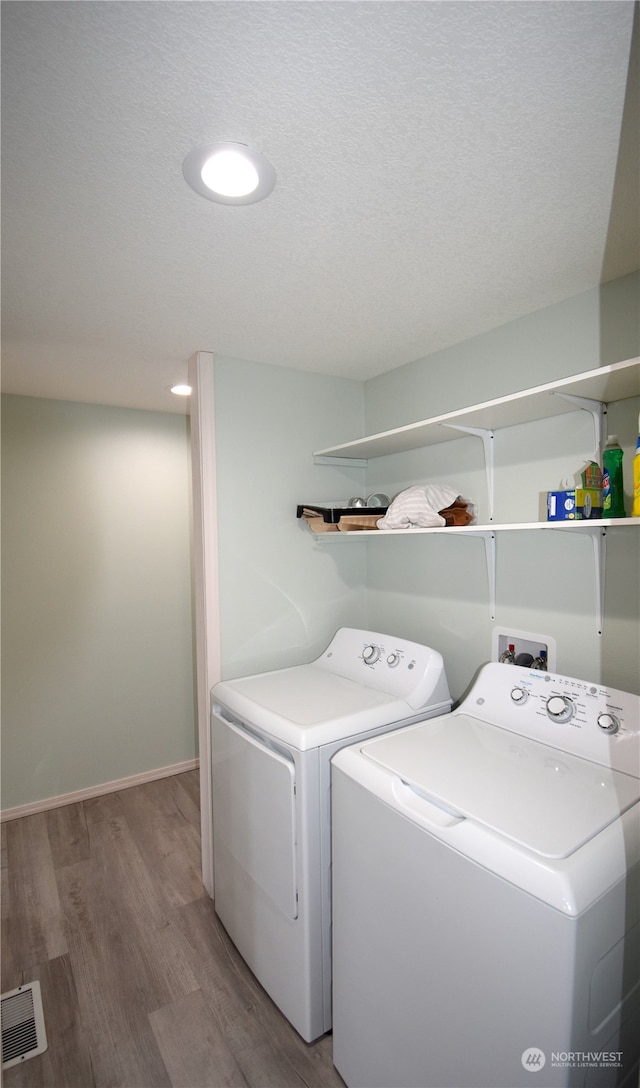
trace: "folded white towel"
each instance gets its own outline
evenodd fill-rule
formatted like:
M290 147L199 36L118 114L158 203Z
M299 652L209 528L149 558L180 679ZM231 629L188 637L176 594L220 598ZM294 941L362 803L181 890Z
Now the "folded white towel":
M445 525L445 519L437 512L450 506L459 496L457 491L446 485L417 485L400 492L393 500L385 516L377 522L378 529L399 529L415 527L425 528Z

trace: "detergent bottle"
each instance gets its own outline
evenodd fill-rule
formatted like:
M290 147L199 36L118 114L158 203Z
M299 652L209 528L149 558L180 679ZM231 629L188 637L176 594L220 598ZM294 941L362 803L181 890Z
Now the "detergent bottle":
M623 452L615 435L611 435L608 440L603 453L603 518L625 518L624 499L623 472L622 466Z
M639 415L638 426L639 433L638 435L633 463L633 498L632 517L640 517L640 417Z

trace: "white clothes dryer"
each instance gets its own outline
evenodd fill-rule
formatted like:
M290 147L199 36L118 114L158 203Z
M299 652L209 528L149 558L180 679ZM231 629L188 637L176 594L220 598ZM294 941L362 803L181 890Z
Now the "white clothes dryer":
M213 833L215 910L249 967L303 1039L310 1042L331 1028L331 918L330 759L343 745L450 710L451 701L442 658L437 651L417 643L369 631L341 627L323 654L315 662L218 683L211 692Z
M349 1088L546 1088L636 1085L640 1018L640 698L602 685L500 663L485 664L465 700L449 715L343 749L333 758L333 1049L335 1065Z

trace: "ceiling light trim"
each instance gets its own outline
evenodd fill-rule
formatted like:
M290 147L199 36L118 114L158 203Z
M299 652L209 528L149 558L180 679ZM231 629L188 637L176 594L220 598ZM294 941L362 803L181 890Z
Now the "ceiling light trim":
M245 205L261 201L273 191L276 183L276 173L274 168L262 153L238 142L218 142L195 147L184 159L182 170L185 180L196 193L213 202L230 205ZM251 192L238 196L230 196L215 192L206 185L202 177L203 167L213 155L222 151L232 151L241 155L256 169L258 176L258 184Z

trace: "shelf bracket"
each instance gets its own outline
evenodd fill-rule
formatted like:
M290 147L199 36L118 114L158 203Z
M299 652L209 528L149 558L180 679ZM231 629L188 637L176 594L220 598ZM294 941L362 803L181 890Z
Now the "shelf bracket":
M597 634L602 636L604 621L604 601L606 558L606 529L597 530L593 529L590 533L593 551L594 571L594 584L597 621Z
M606 413L606 405L600 401L571 394L556 391L551 394L567 402L574 404L581 409L590 413L592 417L594 432L594 446L595 454L594 459L598 465L602 465L603 431L603 427L604 417Z
M477 436L481 438L483 443L489 507L489 522L493 521L494 511L494 432L489 429L468 427L456 424L442 424L442 425L458 431Z
M496 537L494 532L488 531L479 531L465 530L465 536L472 536L482 538L484 542L489 594L490 612L490 619L495 621L496 599Z
M591 539L593 555L594 589L597 633L600 637L603 633L606 559L606 540L607 530L601 527L588 528L580 526L580 535L588 535ZM564 530L559 526L560 531ZM563 531L572 531L567 529Z

